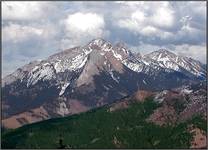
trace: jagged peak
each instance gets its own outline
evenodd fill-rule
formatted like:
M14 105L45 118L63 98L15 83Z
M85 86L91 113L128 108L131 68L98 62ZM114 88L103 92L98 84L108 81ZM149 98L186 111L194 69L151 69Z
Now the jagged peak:
M163 53L168 54L177 55L175 53L166 49L161 49L157 50L151 53Z
M162 57L168 57L166 56L171 57L178 57L176 54L171 51L170 51L166 49L161 49L154 51L145 55L145 57L149 57L155 59L153 58Z
M86 47L92 50L96 49L97 50L104 50L105 52L105 50L109 51L112 47L111 43L101 38L96 38L98 39L94 39L88 43L85 47Z
M95 39L94 39L87 44L90 45L103 45L105 43L110 43L108 42L102 38L97 38Z

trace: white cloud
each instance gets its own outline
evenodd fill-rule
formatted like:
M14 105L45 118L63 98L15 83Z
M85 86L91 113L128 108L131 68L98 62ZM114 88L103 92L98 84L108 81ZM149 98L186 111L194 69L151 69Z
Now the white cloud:
M154 34L158 33L158 31L155 27L151 26L146 26L148 27L143 27L145 28L141 29L141 31L140 31L142 35L151 36L152 35L156 35Z
M10 23L9 25L3 27L2 30L2 38L3 42L11 42L15 43L24 42L32 40L34 40L34 38L43 39L49 40L50 39L56 35L55 28L54 30L53 26L49 25L45 24L47 25L41 27L39 26L22 25L14 23Z
M206 48L205 44L203 45L192 45L185 44L181 45L175 46L175 52L180 55L190 57L200 61L203 63L206 63Z
M66 37L62 39L62 48L68 48L77 45L83 44L90 40L90 39L104 37L108 36L109 33L110 32L105 29L105 22L103 16L95 13L84 13L79 12L72 14L68 15L68 16L63 22L65 29L66 33Z
M131 15L132 20L136 21L138 23L143 23L146 18L144 12L137 10L136 12L132 13L132 17Z
M144 55L153 51L157 50L161 48L160 46L148 44L145 44L141 42L140 43L138 46L129 46L132 51L139 52L143 55Z
M138 10L134 12L130 15L130 19L129 17L124 19L122 18L123 19L119 19L119 21L115 23L118 24L119 27L128 29L136 34L141 32L142 28L143 27L145 26L147 18L146 17L144 13L145 12L143 12L139 10Z
M124 6L135 7L142 6L147 2L141 1L118 1L114 2L117 4L126 5Z
M152 24L153 22L156 26L163 27L169 27L173 26L174 22L174 17L173 13L175 13L167 6L169 5L165 5L165 7L161 7L157 9L154 15L149 19L152 19Z
M29 2L25 1L3 1L2 4L2 19L5 20L34 20L43 18L49 11L53 6L48 2L37 2L33 1Z
M9 42L7 41L14 42L14 43L21 42L27 40L28 40L29 37L37 36L41 36L43 34L43 30L41 29L28 26L22 26L18 24L11 24L8 26L3 27L2 32L2 40L5 42Z
M17 60L23 55L27 58L28 62L37 56L38 57L48 56L59 50L81 45L85 44L94 38L103 38L112 42L113 43L117 40L126 42L129 45L134 45L135 50L138 48L143 54L161 48L166 48L178 52L192 56L196 59L204 61L206 50L204 44L206 40L206 2L164 2L145 1L97 2L42 2L4 1L2 4L2 43L3 47L2 49L4 64L12 64L4 67L3 72L6 69L11 70L17 67L11 67L19 63L14 61ZM20 62L18 66L22 66Z
M87 34L94 36L101 36L103 33L103 31L105 24L103 17L94 13L85 13L87 14L81 13L74 13L76 14L69 15L65 21L65 25L66 29L69 33L74 33L75 31L76 35L78 31L79 32Z
M115 20L118 19L117 25L122 28L125 28L136 34L140 34L144 36L152 36L163 37L163 33L161 32L167 32L166 30L169 28L173 27L175 18L174 16L174 12L170 6L171 5L167 2L151 2L153 3L145 2L146 3L142 2L137 3L131 2L123 2L119 4L124 4L125 8L127 9L131 9L131 11L126 11L130 13L129 15L122 13L121 14L116 16Z

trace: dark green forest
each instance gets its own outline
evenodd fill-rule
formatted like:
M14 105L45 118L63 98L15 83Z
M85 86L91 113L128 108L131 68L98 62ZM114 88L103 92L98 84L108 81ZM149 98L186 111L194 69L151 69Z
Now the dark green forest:
M101 108L94 109L85 113L62 118L52 119L24 126L20 128L16 129L3 131L2 138L2 148L176 148L189 148L193 135L187 131L188 124L192 123L196 126L206 131L206 121L198 116L195 117L191 120L173 126L173 125L160 126L153 123L147 122L144 120L160 105L150 99L149 99L141 103L136 102L130 105L127 109L123 109L112 112L109 112L109 105Z

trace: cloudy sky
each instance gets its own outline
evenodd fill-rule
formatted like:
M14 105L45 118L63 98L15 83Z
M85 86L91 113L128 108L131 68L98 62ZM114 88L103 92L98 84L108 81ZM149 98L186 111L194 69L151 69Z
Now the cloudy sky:
M129 48L143 54L162 48L166 48L178 54L192 57L205 63L206 59L206 2L158 2L144 2L140 1L136 2L88 2L34 2L7 2L3 1L2 6L2 72L4 76L12 72L19 67L31 61L45 58L58 51L75 46L83 45L95 38L103 38L112 43L121 42L125 42Z

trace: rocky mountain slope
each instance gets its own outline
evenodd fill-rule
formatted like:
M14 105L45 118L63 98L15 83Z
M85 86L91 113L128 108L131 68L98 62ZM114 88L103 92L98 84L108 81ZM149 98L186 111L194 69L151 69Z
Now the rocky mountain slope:
M93 109L87 112L76 115L48 120L28 125L17 129L4 131L2 137L2 148L68 148L139 148L151 148L168 149L175 148L179 149L190 148L206 148L207 131L206 108L203 104L206 104L206 86L202 83L189 86L184 86L170 90L166 90L159 92L155 92L140 90L134 93L133 95L125 97L114 103L106 105L102 107ZM196 105L198 109L193 109ZM187 116L187 111L189 115Z
M134 54L123 44L119 43L114 46L110 43L102 39L95 39L84 46L72 48L53 55L44 60L32 62L18 69L13 73L5 77L2 81L2 95L3 119L8 121L7 122L8 127L14 126L13 122L16 122L15 127L34 122L44 120L50 118L68 115L85 111L97 107L112 103L139 90L158 91L175 88L181 86L199 82L205 80L206 72L203 64L190 58L179 56L166 50L159 50L143 56L140 54Z

